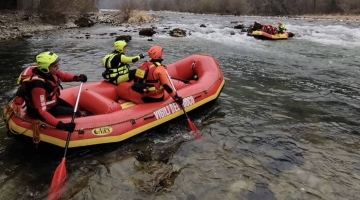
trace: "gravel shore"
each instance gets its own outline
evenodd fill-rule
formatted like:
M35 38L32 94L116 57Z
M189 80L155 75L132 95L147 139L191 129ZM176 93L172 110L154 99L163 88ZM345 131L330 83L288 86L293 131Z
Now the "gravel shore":
M18 39L23 38L28 38L33 36L34 34L45 31L74 28L79 27L73 22L81 16L76 16L68 17L67 23L59 25L54 25L45 23L41 20L39 16L35 15L28 14L24 12L18 11L3 11L3 9L0 13L0 40ZM115 25L123 25L119 20L118 13L113 11L100 11L95 13L89 14L90 15L89 19L93 20L95 24L98 23L105 23ZM142 23L146 22L152 18L142 16Z

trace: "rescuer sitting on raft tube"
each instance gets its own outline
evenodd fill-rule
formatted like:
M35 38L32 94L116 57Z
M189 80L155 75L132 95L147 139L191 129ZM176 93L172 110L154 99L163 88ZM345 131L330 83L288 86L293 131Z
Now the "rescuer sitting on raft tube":
M161 46L153 46L148 49L148 54L151 60L143 62L136 70L135 75L137 79L133 84L128 82L120 83L117 90L118 95L123 98L138 104L156 102L160 102L167 98L168 93L177 103L182 104L184 99L178 95L169 80L167 75L166 68L162 63L163 59L163 50ZM124 90L123 88L128 88L129 89ZM128 84L125 87L124 84ZM122 87L119 86L122 85Z
M68 123L61 121L55 118L57 116L68 115L72 115L74 111L73 106L64 100L59 98L62 87L60 84L61 81L66 82L71 82L75 81L80 82L87 82L87 76L83 74L75 75L61 71L59 68L59 63L60 59L54 52L42 52L36 56L36 66L31 66L24 69L18 78L17 82L20 86L16 94L15 103L21 106L25 102L27 109L27 114L32 118L41 120L52 126L64 131L73 132L75 128L75 123L70 122ZM80 116L80 111L76 113Z

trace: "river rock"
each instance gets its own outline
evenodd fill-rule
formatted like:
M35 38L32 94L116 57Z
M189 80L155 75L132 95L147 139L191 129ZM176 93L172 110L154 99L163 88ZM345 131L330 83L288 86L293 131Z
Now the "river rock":
M115 41L124 40L126 42L128 42L133 38L129 35L121 35L117 37L116 37Z
M29 33L26 33L21 35L23 36L21 37L25 38L29 38L33 37L33 35Z
M95 23L94 21L87 17L81 16L83 17L81 17L74 21L75 24L80 27L90 27L94 25Z
M169 32L170 36L175 37L185 37L186 35L186 31L178 28L176 28L174 29Z
M234 25L234 29L244 29L245 27L245 25L244 24L240 24L235 26Z
M155 34L157 32L155 31L154 30L151 26L151 28L144 28L139 31L139 35L147 36L151 36Z

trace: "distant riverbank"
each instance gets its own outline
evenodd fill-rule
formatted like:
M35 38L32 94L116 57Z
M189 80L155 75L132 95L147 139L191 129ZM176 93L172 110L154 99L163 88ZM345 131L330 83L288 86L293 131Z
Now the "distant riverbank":
M67 23L59 25L53 25L45 23L36 15L30 15L24 12L18 11L2 11L0 14L0 40L4 40L24 38L28 38L39 32L55 30L72 28L76 28L78 26L74 24L75 18L69 18ZM335 15L302 15L286 16L289 18L293 18L315 20L332 20L341 21L356 22L360 22L360 15ZM118 17L114 11L98 11L92 19L97 23L107 23L117 21ZM151 20L151 17L147 17ZM119 25L119 23L116 24Z
M73 22L81 16L72 16L68 17L67 23L58 25L54 25L45 23L41 20L39 16L35 15L30 15L27 13L20 11L1 11L0 16L0 40L4 40L26 38L32 37L35 34L40 32L64 29L74 28L79 27ZM110 11L100 11L95 13L90 14L89 20L90 19L95 23L104 23L116 25L127 25L121 22L119 17L118 12ZM144 23L152 21L154 19L144 11L140 11L135 13L133 17L129 19L130 23Z
M360 22L360 15L346 15L336 14L332 14L330 15L301 15L289 16L289 18L309 19L320 20L328 20L343 21L356 22Z

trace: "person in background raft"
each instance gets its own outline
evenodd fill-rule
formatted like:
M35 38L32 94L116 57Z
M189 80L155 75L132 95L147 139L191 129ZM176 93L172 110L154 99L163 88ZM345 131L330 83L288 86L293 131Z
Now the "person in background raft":
M282 22L278 22L279 27L278 25L278 31L276 31L280 34L285 33L287 31L286 27Z
M133 84L126 82L119 84L117 90L119 97L123 98L138 104L144 103L159 102L165 99L170 95L177 103L182 104L184 99L176 93L169 80L166 73L166 67L162 64L163 58L163 50L161 46L153 46L148 49L148 54L151 60L145 61L136 69L136 73L135 75L137 79Z
M125 55L126 47L126 42L122 40L118 40L120 41L115 41L114 46L114 51L104 56L102 60L102 65L105 69L105 70L102 74L103 78L115 84L120 84L118 83L129 81L134 79L135 75L135 70L129 70L130 67L128 63L134 63L143 58L145 57L141 54L133 57L129 57Z
M38 119L61 130L73 132L75 128L75 123L66 123L55 118L57 116L68 115L72 115L74 111L73 106L64 100L60 98L59 99L61 86L59 81L68 82L78 81L87 82L87 76L83 74L77 75L75 76L69 73L62 72L59 68L59 63L60 59L54 52L42 52L36 56L36 66L31 66L24 69L21 73L18 79L18 83L20 86L16 94L17 100L21 99L26 102L27 114L32 118Z

